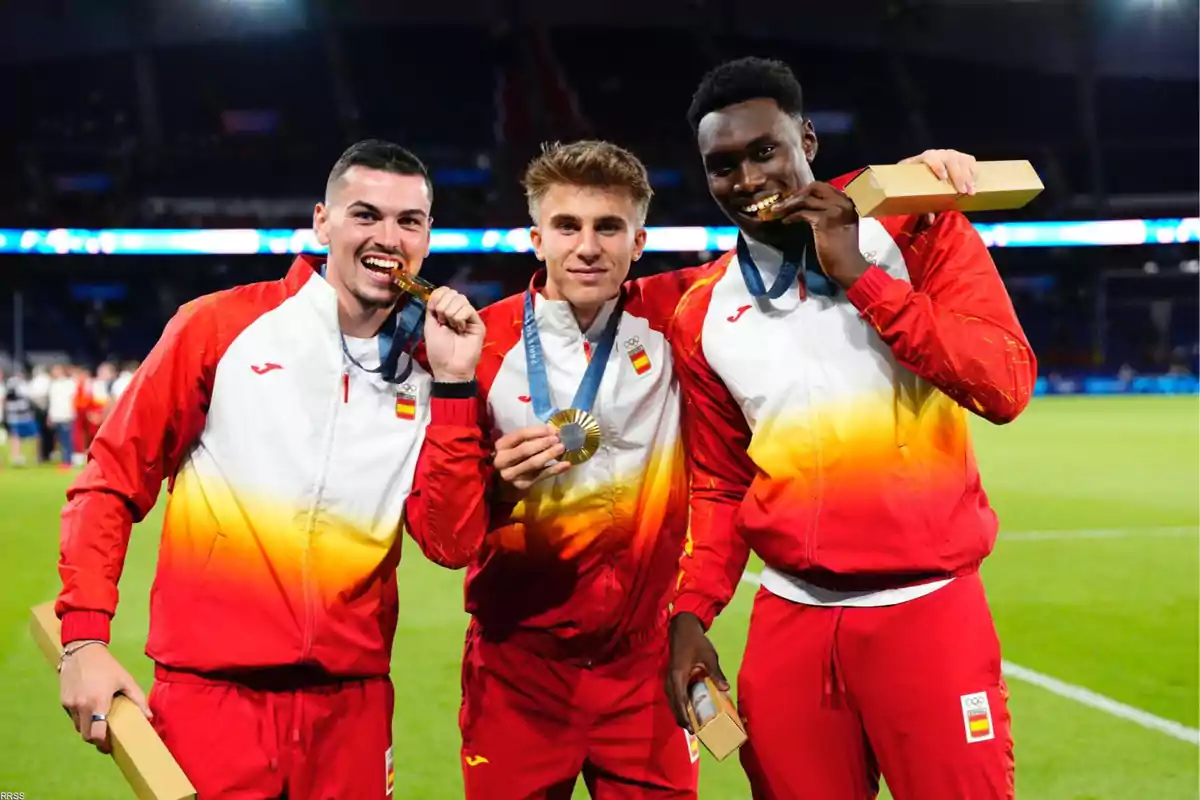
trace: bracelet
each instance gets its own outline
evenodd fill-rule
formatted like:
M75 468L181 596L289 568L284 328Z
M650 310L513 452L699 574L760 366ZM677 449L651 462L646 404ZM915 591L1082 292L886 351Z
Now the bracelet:
M107 641L96 639L91 639L87 640L79 640L71 642L64 650L60 657L57 669L60 673L67 658L87 646L94 644L99 644L107 646Z
M473 399L477 393L477 381L473 379L469 381L457 382L442 382L434 381L432 387L432 397L440 399Z

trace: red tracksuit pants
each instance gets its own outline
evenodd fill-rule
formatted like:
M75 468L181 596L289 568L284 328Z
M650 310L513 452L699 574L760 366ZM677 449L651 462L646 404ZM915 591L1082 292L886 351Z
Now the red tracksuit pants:
M616 660L590 668L541 657L510 643L486 641L472 628L468 635L463 664L463 700L460 715L464 783L466 800L569 800L581 772L593 800L681 799L697 797L699 743L676 724L663 690L666 659L666 634Z
M394 695L390 678L380 677L314 685L276 677L257 680L253 686L158 670L149 699L155 729L197 791L198 800L380 800L393 793L391 734Z
M870 800L877 795L881 771L896 800L1011 800L1014 796L1014 759L1006 687L1001 676L1000 647L979 575L961 577L928 595L895 606L862 608L808 606L792 603L760 588L755 600L744 658L738 680L738 707L746 722L749 740L740 752L756 800Z

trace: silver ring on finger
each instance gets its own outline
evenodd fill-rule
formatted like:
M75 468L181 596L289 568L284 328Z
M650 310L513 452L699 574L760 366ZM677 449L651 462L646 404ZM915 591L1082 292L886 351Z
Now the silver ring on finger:
M102 722L106 721L106 715L99 713L93 713L91 716L91 722Z

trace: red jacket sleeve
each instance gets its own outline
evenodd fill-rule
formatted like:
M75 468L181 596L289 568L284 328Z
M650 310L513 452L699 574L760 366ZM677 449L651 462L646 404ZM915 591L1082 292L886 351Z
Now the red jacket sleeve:
M487 530L487 506L485 497L491 474L479 421L479 398L439 397L436 383L431 404L431 418L418 460L413 488L406 503L406 527L427 558L446 568L459 569L468 565L482 545Z
M683 432L691 483L691 508L690 525L671 614L693 613L707 629L732 598L747 565L750 549L735 527L736 516L756 471L747 453L751 434L738 404L704 358L700 338L704 309L694 308L678 317L671 337L676 373L681 387Z
M142 520L156 502L164 478L171 478L204 427L217 360L214 310L206 298L181 307L100 428L90 448L86 467L67 491L67 503L62 512L59 569L62 585L55 609L62 622L62 643L80 639L109 640L110 624L118 602L118 583L122 572L132 525Z
M911 283L892 277L878 267L872 267L851 286L847 296L902 364L969 410L997 424L1014 420L1029 403L1036 378L1036 360L1018 321L1010 299L984 243L965 216L957 212L941 213L930 227L896 233L910 272ZM910 228L918 218L903 218Z

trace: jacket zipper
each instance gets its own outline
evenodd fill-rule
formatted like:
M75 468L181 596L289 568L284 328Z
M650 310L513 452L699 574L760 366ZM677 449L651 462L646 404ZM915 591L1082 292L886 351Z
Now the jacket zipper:
M340 382L341 403L333 402L331 410L331 417L323 448L323 460L310 509L302 562L302 578L305 607L305 621L301 659L306 660L310 657L315 631L315 589L311 566L313 538L325 487L339 412L339 406L348 405L350 380L350 372L348 367L343 369Z
M823 464L821 448L820 416L811 416L812 422L809 428L809 434L813 445L814 461L814 473L813 477L814 491L811 518L805 538L805 555L806 567L811 567L814 561L820 514L821 500L823 496ZM801 284L801 300L797 318L801 331L800 344L801 348L807 343L805 317L811 307L807 302L803 284ZM808 411L813 408L813 394L811 381L803 377L804 383L804 394Z

